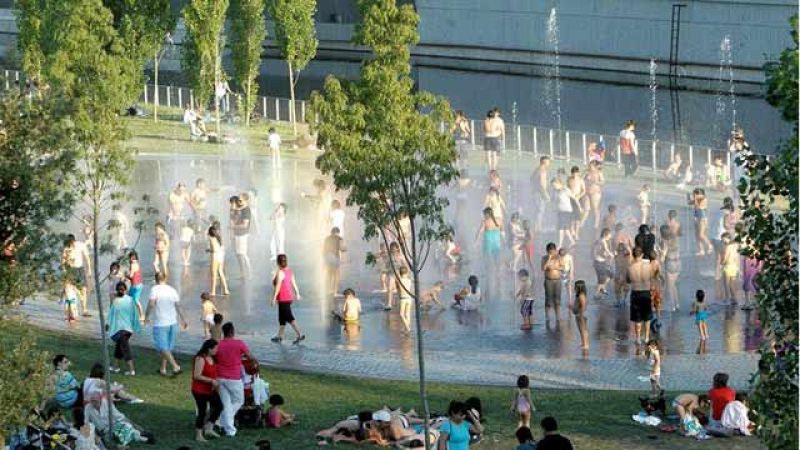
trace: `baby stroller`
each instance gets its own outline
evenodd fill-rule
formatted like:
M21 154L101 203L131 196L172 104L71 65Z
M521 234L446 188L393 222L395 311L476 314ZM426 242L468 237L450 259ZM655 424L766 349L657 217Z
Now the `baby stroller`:
M242 427L261 428L266 426L267 415L263 405L269 399L269 384L260 377L260 367L248 359L243 358L242 365L242 378L244 386L244 403L237 413L234 420L237 427Z

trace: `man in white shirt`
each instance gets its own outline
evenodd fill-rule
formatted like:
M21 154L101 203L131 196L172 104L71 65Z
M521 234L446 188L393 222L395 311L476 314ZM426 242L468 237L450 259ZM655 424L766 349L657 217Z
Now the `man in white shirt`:
M179 304L180 300L177 291L166 283L166 276L160 272L155 275L156 285L150 290L149 302L145 314L145 321L153 323L153 337L155 349L161 353L160 375L167 376L166 367L168 362L173 370L173 375L181 374L181 368L176 362L172 352L178 332L178 319L180 318L182 328L186 330L188 326ZM150 318L152 312L152 321Z

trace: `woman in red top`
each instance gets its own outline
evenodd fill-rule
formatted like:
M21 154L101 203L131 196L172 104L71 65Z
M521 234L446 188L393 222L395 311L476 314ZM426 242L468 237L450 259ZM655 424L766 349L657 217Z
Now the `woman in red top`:
M727 404L735 400L736 391L728 386L729 375L725 373L716 373L713 378L713 388L708 393L708 397L711 403L711 413L713 421L720 421L724 410Z
M301 297L293 273L288 266L288 260L286 254L281 254L277 256L277 264L279 269L273 281L274 291L272 302L273 307L277 304L278 308L278 315L279 327L277 336L271 338L272 342L280 343L283 339L284 330L287 323L292 327L297 336L292 344L297 344L305 339L305 335L303 335L297 325L291 309L291 305L294 300L300 301Z
M127 294L132 298L137 305L140 305L140 298L143 288L143 279L138 255L135 251L131 251L128 256L129 258L129 269L126 276L130 282L130 287Z
M223 406L218 393L217 370L214 357L217 351L218 342L212 339L204 341L201 348L194 357L191 390L197 406L197 414L195 422L196 434L195 441L206 442L205 437L220 437L213 429L214 423L219 419Z

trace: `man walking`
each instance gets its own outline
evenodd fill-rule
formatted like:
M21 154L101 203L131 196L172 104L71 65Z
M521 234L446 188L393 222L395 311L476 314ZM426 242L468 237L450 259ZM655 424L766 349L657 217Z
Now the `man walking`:
M228 322L221 327L223 336L217 348L216 361L217 380L219 384L219 395L223 405L223 409L220 419L223 430L227 436L235 436L236 430L234 423L235 416L244 402L244 388L242 380L242 356L246 357L257 368L258 362L252 355L247 345L242 341L235 338L234 323Z
M249 193L243 193L235 200L236 214L232 216L233 220L234 246L241 273L243 278L248 279L251 273L251 268L248 253L248 244L251 221L251 209L248 204L249 200Z
M636 343L644 343L649 341L650 337L650 321L652 318L652 311L651 286L658 274L658 261L644 259L644 250L638 246L633 249L633 261L628 268L627 277L631 287L630 304L630 319L634 326ZM642 325L644 322L644 339L642 339Z
M548 172L551 160L549 156L541 156L538 168L534 172L532 176L531 182L534 189L536 206L535 221L535 228L536 232L543 232L543 221L546 208L550 202L550 198L548 178Z
M628 120L625 125L625 128L620 132L619 141L620 151L624 166L624 173L625 177L632 176L636 171L638 163L638 145L634 131L636 124L634 120Z
M153 334L154 346L161 356L160 368L159 372L163 376L167 376L167 364L169 363L174 375L180 374L181 370L172 353L178 333L178 319L180 319L181 326L185 331L188 326L179 304L180 300L177 291L172 287L166 284L166 277L161 271L155 275L156 285L150 290L149 302L145 314L145 321L153 323ZM152 313L152 320L150 318Z
M558 250L555 243L547 243L546 250L547 254L542 259L541 267L544 275L545 307L545 318L549 323L549 312L553 308L556 322L561 320L560 313L561 289L561 277L564 270L563 262L558 254Z

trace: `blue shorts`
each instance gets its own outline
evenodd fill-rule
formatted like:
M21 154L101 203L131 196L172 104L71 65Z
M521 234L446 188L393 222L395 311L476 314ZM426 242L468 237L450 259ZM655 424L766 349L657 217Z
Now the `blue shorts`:
M137 303L141 302L140 301L140 297L143 289L143 285L142 284L139 284L135 285L131 285L128 290L128 295Z
M160 352L172 352L178 332L178 324L174 324L169 326L153 326L153 339L155 348Z

